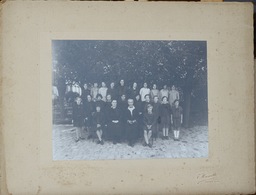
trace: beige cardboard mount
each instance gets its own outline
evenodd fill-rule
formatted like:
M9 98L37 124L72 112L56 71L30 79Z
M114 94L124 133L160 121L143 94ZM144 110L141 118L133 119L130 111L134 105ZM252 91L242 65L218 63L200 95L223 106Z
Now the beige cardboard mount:
M249 3L204 3L140 2L91 2L37 1L8 1L1 5L1 74L2 79L1 93L2 99L1 122L4 156L1 163L6 165L1 172L5 177L2 186L11 194L153 194L219 194L250 193L255 191L254 118L254 77L253 54L253 6ZM52 149L51 76L51 39L105 40L207 40L209 123L209 158L196 159L112 160L102 161L52 161Z

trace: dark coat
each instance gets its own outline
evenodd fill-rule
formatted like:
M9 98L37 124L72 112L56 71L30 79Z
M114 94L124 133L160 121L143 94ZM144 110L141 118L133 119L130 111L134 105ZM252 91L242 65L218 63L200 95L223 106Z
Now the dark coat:
M82 127L83 125L84 115L85 117L84 112L83 106L82 104L78 105L79 104L75 103L73 105L73 125L76 127Z

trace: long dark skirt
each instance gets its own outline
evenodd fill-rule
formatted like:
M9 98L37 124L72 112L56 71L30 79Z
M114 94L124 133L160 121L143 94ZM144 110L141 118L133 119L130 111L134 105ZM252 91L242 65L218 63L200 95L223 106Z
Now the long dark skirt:
M138 136L138 124L136 123L132 124L127 124L126 127L126 137L129 142L135 142L138 138L139 134Z
M121 136L121 134L120 123L115 123L111 122L108 127L110 138L113 142L120 142Z

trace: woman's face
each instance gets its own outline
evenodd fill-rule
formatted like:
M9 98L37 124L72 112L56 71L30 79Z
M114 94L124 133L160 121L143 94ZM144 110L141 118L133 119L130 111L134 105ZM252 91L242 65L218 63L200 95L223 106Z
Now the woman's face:
M147 83L145 83L143 84L144 88L147 88Z
M156 89L156 84L154 84L153 87L153 89Z
M124 101L126 97L124 96L126 95L122 95L121 98L122 101Z
M84 89L87 89L88 88L87 84L84 84Z
M114 100L112 102L112 107L116 108L115 107L117 106L117 102L118 101Z
M77 102L78 105L80 105L82 101L81 102L81 98L77 98L76 102Z
M88 101L90 102L92 99L90 95L88 95L87 98Z
M102 82L102 87L105 87L106 86L105 82Z
M155 98L154 96L154 102L157 103L159 99L158 99L157 95Z
M136 97L137 102L138 101L140 100L140 96L138 94Z
M106 97L107 101L111 101L111 95L107 95Z
M148 112L148 113L152 113L152 111L153 107L151 106L147 108Z
M111 88L114 88L114 84L113 81L110 85Z
M124 80L121 80L120 83L122 87L124 84Z
M163 99L163 103L167 103L167 97L164 97Z

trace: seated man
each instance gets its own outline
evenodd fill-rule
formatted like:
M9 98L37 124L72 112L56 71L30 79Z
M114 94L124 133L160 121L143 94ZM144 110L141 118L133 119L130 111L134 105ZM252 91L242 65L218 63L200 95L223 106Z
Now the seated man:
M134 105L134 100L132 99L128 99L128 108L126 108L125 112L124 112L126 128L126 137L128 141L128 145L132 147L133 147L137 137L138 125L138 115L139 115L137 110Z

